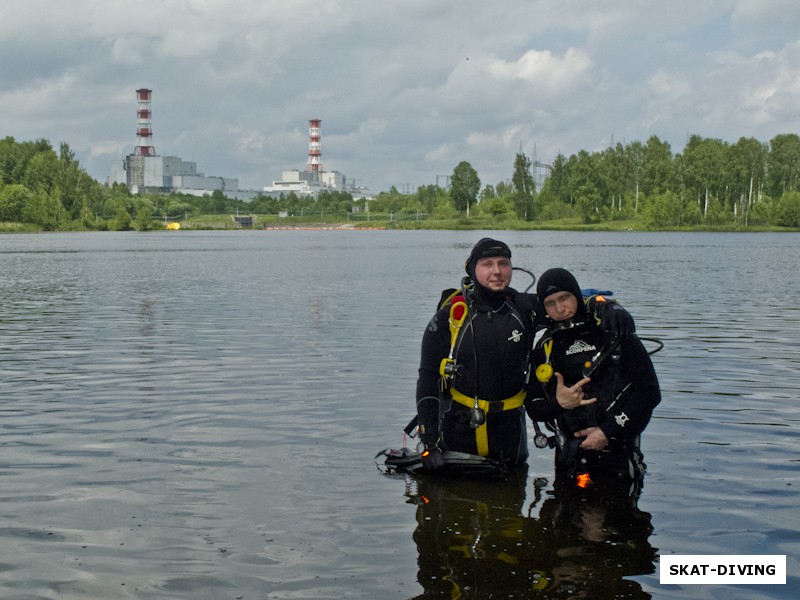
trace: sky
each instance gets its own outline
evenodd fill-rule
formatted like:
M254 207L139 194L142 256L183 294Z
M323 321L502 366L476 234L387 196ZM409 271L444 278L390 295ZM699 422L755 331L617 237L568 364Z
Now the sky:
M0 6L0 134L21 141L48 139L56 150L65 141L89 174L105 184L113 165L136 147L136 89L152 89L152 143L158 153L193 161L204 175L238 178L240 189L258 190L281 178L281 171L307 168L309 119L320 119L323 169L343 173L349 182L377 193L392 188L411 193L421 185L442 184L462 160L471 163L484 185L510 180L518 151L543 164L582 150L597 152L617 143L644 142L654 135L680 153L691 134L734 142L744 136L767 142L780 133L800 133L800 10L794 0L72 0L3 0Z

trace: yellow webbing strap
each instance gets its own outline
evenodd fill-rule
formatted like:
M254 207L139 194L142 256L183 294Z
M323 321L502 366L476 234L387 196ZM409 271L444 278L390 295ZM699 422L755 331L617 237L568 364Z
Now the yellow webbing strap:
M468 309L465 301L457 301L452 303L448 319L451 338L450 352L447 358L442 359L439 368L439 373L446 380L450 375L447 370L447 366L454 363L453 355L459 332L468 314ZM460 316L455 315L460 314Z
M455 346L459 330L463 324L468 312L466 303L463 300L452 303L449 318L449 326L451 334L451 353ZM460 312L460 318L455 316Z
M477 400L478 407L488 414L491 408L502 404L502 411L512 410L523 406L527 390L523 389L512 397L502 400L497 401ZM489 452L487 423L485 422L475 430L477 450L479 456L487 456ZM473 408L475 404L475 399L464 395L454 388L450 388L450 393L453 399L457 402L469 408Z

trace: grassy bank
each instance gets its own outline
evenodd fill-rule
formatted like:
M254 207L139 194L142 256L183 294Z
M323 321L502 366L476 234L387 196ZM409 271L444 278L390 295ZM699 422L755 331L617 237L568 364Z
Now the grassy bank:
M498 222L487 219L458 219L438 221L433 220L416 222L383 222L379 224L387 229L422 230L496 230L519 231L583 231L587 232L644 231L725 232L796 232L800 229L774 226L747 226L731 224L721 225L698 225L657 229L649 229L634 221L616 221L586 224L576 219L570 219L536 222L515 221L511 220Z
M41 231L41 227L28 223L6 222L0 222L0 233L32 233Z
M322 215L317 213L312 215L300 216L257 215L253 229L383 229L406 230L495 230L518 231L603 231L607 232L622 231L675 231L698 232L796 232L800 229L774 226L746 226L734 224L684 226L659 229L648 229L639 222L631 220L622 220L587 224L575 218L533 222L485 217L448 219L444 220L403 218L387 215L346 215L338 214ZM204 214L180 221L181 228L191 230L228 230L251 229L240 225L228 214ZM30 233L43 231L40 227L29 223L0 222L0 233ZM153 221L151 229L160 230L166 227L166 223ZM70 228L65 230L73 231L78 229Z

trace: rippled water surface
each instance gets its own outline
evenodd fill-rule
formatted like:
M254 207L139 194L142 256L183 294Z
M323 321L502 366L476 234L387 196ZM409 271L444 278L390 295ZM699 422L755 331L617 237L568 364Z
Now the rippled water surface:
M667 347L654 357L664 396L643 439L649 473L637 508L604 498L576 498L553 491L551 454L533 447L528 473L501 485L419 482L380 473L373 459L378 450L403 445L402 428L411 416L420 338L442 289L459 283L464 257L481 232L304 231L184 232L3 235L0 241L0 598L163 599L525 597L796 598L800 584L800 402L800 274L800 236L793 234L502 233L514 250L514 263L540 273L551 265L571 268L584 286L610 288L636 318L640 335L662 338ZM658 554L787 554L787 586L661 586L658 581Z

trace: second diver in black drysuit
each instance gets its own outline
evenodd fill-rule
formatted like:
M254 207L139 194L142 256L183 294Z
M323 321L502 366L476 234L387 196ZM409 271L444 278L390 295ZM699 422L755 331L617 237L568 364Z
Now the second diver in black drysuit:
M545 421L554 433L556 445L555 463L557 476L571 477L584 471L591 476L607 473L621 479L641 481L645 467L640 446L640 437L661 399L659 383L647 350L636 336L619 337L601 329L593 315L593 303L605 301L602 297L594 297L585 302L575 277L567 270L558 268L546 271L538 281L537 292L548 316L548 328L536 345L533 356L536 377L531 378L532 400L527 408L533 421ZM569 410L562 409L555 400L555 392L559 377L563 378L564 385L572 385L588 376L590 380L582 387L587 398L597 398L595 403ZM564 307L571 303L575 313Z

